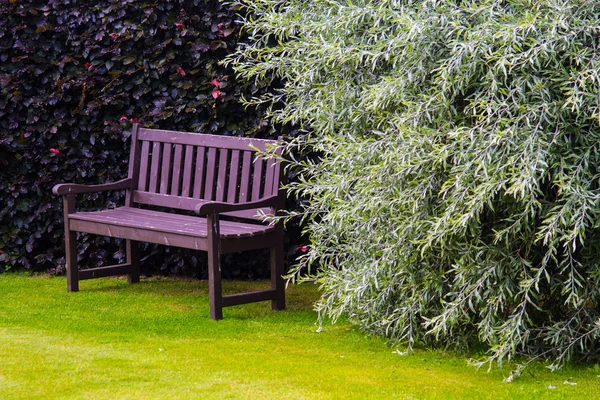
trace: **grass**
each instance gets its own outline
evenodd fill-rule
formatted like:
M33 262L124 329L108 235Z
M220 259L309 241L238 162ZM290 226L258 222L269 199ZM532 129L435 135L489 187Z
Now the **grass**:
M600 370L597 366L571 368L553 374L537 364L514 383L502 382L509 370L494 370L490 373L467 366L464 358L439 351L420 350L402 357L380 339L366 336L344 323L326 326L317 334L311 303L319 294L313 285L292 286L287 290L288 310L281 312L271 312L269 303L258 303L224 309L224 320L216 322L208 318L207 286L205 282L167 279L147 279L136 285L128 285L123 279L104 279L81 282L81 292L67 294L65 278L33 277L13 273L0 275L0 399L49 399L53 398L134 399L269 399L273 398L300 399L458 399L595 399L600 391ZM231 291L266 288L267 282L225 282L225 289Z

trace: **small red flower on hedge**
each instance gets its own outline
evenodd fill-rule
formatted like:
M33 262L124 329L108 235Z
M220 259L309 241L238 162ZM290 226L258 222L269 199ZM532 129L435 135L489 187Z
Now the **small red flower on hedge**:
M120 119L119 121L127 121L128 119L129 118L125 115L123 115Z
M91 65L90 64L89 62L86 62L83 66L87 68Z
M220 88L220 83L216 78L212 80L211 83L214 86L218 88L219 86Z
M113 33L110 35L112 39L116 39L118 35L116 34L118 33Z
M130 118L129 121L133 123L138 123L138 118Z
M49 151L54 154L57 155L61 152L60 151L54 148L50 148Z
M308 250L308 246L304 245L298 245L297 247L296 245L296 250L299 251L303 252L301 253L306 253Z
M184 24L180 22L176 22L175 25L177 28L182 30L185 29L185 25Z
M182 76L186 76L186 72L180 67L178 67L176 71Z
M212 96L215 100L216 99L223 93L220 90L216 89L215 88L212 92Z

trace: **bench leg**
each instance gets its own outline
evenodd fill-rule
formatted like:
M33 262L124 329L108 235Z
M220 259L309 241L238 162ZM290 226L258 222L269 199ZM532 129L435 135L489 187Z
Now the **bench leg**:
M220 244L219 219L218 214L207 215L208 237L208 280L209 288L210 316L212 320L219 320L223 318L222 309L223 305L222 292L220 257L221 259Z
M77 292L79 289L79 273L77 265L77 253L76 232L70 231L69 218L69 214L74 213L75 211L75 195L71 194L63 196L64 225L65 235L65 261L67 272L67 290L70 292Z
M67 228L65 231L65 250L67 274L67 286L68 292L77 292L79 289L79 273L77 263L77 255L76 232L72 232Z
M279 237L276 246L270 248L271 279L271 289L276 290L275 298L272 302L272 310L285 310L285 285L283 277L284 273L284 254L282 230L280 226L277 229L279 233Z
M138 252L138 242L131 240L126 240L126 245L127 263L130 264L130 271L128 275L128 283L132 284L134 283L138 283L140 279L139 255Z

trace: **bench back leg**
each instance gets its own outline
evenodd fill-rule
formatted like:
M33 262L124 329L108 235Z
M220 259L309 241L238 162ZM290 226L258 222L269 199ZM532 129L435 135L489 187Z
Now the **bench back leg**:
M208 245L208 275L210 310L210 317L214 320L219 320L223 318L222 311L223 304L222 295L221 272L220 257L221 259L220 243L219 220L219 215L215 213L207 215Z
M138 243L139 242L127 239L126 241L126 245L127 263L130 264L130 271L128 275L128 283L132 284L134 283L138 283L140 279L139 254L138 256Z
M76 232L71 231L69 227L69 220L68 215L75 212L75 195L70 194L63 196L64 227L65 233L65 258L67 273L67 290L70 292L77 292L79 289L79 279L77 263L77 255Z
M277 238L277 242L275 246L270 248L271 283L271 289L276 290L275 298L272 302L272 310L285 310L285 286L283 277L284 271L284 259L283 236L283 230L280 222L276 225Z

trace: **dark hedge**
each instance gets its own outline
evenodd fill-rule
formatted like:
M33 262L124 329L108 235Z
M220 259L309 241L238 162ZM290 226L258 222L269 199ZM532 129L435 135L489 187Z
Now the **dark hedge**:
M269 90L266 83L237 82L231 70L218 64L224 56L232 51L240 40L233 10L217 1L99 1L92 4L66 0L20 2L0 0L0 270L25 269L60 272L64 270L62 207L60 199L51 195L51 186L62 181L95 184L116 180L126 176L129 140L126 130L135 119L147 127L266 138L276 137L278 133L264 119L261 109L245 109L238 99ZM205 255L201 253L144 244L142 270L146 273L205 275ZM92 266L122 262L124 255L118 240L82 235L79 239L80 266ZM227 256L224 277L254 278L267 275L267 259L263 251L252 256ZM122 202L123 192L111 192L82 198L85 207L102 207ZM289 245L290 253L295 253L295 246Z

